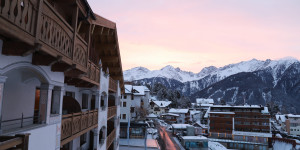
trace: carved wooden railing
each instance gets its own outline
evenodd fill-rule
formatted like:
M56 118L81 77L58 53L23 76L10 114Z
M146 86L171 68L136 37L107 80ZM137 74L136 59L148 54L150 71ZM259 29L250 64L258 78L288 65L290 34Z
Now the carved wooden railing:
M31 44L37 43L41 44L42 50L54 56L58 55L63 57L64 61L70 64L76 64L81 71L86 71L90 69L89 76L88 78L98 83L100 82L99 76L100 72L99 68L96 64L90 63L88 55L88 43L78 35L76 31L54 7L46 0L42 1L38 0L0 0L0 19L1 23L5 23L5 25L0 24L0 29L6 30L6 34L11 34L15 36L19 40L23 40L27 43Z
M31 35L34 35L35 26L36 22L36 18L37 10L35 6L38 5L33 3L29 0L0 0L0 16L3 17L15 25Z
M8 149L13 149L28 150L29 135L31 134L18 134L20 135L12 136L0 136L0 148L1 150Z
M115 116L117 112L117 107L115 106L110 106L112 107L108 107L107 116L107 120L108 120Z
M73 61L85 67L87 66L87 61L88 63L87 58L88 60L87 54L88 50L86 49L88 49L87 44L79 35L77 35L75 41L75 47L73 55Z
M109 89L110 91L117 92L118 85L116 81L110 77L109 82Z
M106 145L106 149L108 149L115 139L116 137L116 129L114 129L107 137Z
M61 133L61 140L65 139L79 133L80 132L93 126L98 124L98 110L91 110L93 111L82 112L64 115L62 116Z
M49 46L62 54L62 55L72 59L73 55L73 42L74 32L72 28L66 23L65 22L62 17L59 17L59 14L55 11L53 10L52 6L45 1L45 5L43 5L43 11L41 15L41 22L40 29L37 31L40 31L40 35L39 39L43 42Z
M89 61L87 67L88 68L87 77L88 78L98 83L100 83L100 71L99 67L95 64L93 62Z

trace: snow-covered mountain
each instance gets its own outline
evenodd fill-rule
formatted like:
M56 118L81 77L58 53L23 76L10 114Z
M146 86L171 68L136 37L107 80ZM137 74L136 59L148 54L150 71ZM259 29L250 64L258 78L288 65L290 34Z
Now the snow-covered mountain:
M159 70L154 70L152 71L146 68L142 67L138 67L134 68L124 71L124 80L129 81L139 80L149 78L156 78L160 77L164 78L173 79L182 82L193 81L202 79L209 76L214 76L217 82L229 76L242 72L252 72L269 68L273 71L274 83L277 83L278 78L284 71L288 67L292 64L299 61L297 59L290 57L286 57L288 58L284 58L277 60L272 60L268 59L264 61L253 59L248 61L244 61L234 64L230 64L223 67L218 68L213 66L203 68L199 73L195 73L187 71L184 71L179 68L175 68L169 65Z
M183 82L189 81L196 80L198 79L197 75L191 72L183 71L179 68L175 68L172 66L169 65L164 67L159 70L155 70L151 71L149 69L142 67L136 67L129 70L127 70L123 72L124 76L124 80L128 81L132 81L137 80L148 78L160 77L178 80L178 81Z
M288 107L291 113L300 112L300 61L294 58L289 57L276 60L272 60L268 59L264 61L254 59L224 66L224 67L217 68L212 66L204 68L198 73L193 73L185 71L169 66L163 68L159 70L151 71L145 68L138 67L124 72L125 79L131 78L136 83L152 85L159 82L168 88L180 91L184 95L189 97L192 102L197 98L213 98L216 102L223 100L237 104L241 104L245 101L249 104L260 104L264 105L270 102L270 101L275 102L282 107Z

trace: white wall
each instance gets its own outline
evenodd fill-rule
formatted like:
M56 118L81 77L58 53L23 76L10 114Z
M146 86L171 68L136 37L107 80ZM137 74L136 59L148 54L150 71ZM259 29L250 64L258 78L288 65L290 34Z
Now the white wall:
M6 74L8 77L4 86L4 94L2 106L2 120L7 120L21 118L23 112L24 117L33 117L34 113L35 95L36 86L37 87L39 87L41 83L40 82L37 78L34 78L25 83L21 80L22 76L20 72L12 72L8 74ZM15 126L7 126L10 127L17 127ZM2 128L5 129L5 127Z
M105 75L101 68L100 75L100 94L104 93L103 92L107 94L106 98L106 102L104 103L108 104L108 93L109 81L109 77ZM105 126L107 130L107 104L105 110L99 109L98 126L97 133L99 134L102 127ZM97 149L100 150L106 150L106 142L107 138L105 138L104 144L100 145L99 144L99 140L97 140ZM107 132L108 131L105 131L105 136Z
M130 108L131 106L132 108L132 102L130 94L126 94L127 96L126 100L124 97L124 95L121 100L120 113L121 120L119 121L124 122L128 122L128 117L131 117ZM126 113L126 119L124 119L122 118L124 113L125 115ZM126 107L123 107L123 102L126 102Z
M50 125L43 127L39 128L24 132L25 133L30 133L29 140L29 150L55 150L57 146L58 148L60 143L56 143L56 135L58 130L60 133L60 125L59 125L53 124L55 125Z

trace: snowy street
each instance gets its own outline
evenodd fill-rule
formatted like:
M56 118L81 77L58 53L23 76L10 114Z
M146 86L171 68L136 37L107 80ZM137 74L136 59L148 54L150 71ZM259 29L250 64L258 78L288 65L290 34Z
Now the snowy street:
M161 149L170 150L180 150L180 148L174 140L172 135L173 134L166 131L166 127L162 126L161 127L158 123L157 125L157 128L160 136L161 138L161 140L158 140L159 143L161 147Z

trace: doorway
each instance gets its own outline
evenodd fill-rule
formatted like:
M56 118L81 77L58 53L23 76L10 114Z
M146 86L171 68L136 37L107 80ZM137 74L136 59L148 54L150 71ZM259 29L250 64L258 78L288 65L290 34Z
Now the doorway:
M33 124L37 124L39 121L39 117L40 103L40 89L38 86L35 91L35 100L34 109Z
M92 95L91 104L91 110L94 110L95 108L95 98L96 100L95 95Z
M93 150L94 142L94 132L92 131L90 131L90 135L89 146L89 150Z

